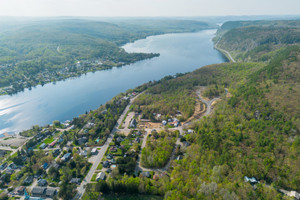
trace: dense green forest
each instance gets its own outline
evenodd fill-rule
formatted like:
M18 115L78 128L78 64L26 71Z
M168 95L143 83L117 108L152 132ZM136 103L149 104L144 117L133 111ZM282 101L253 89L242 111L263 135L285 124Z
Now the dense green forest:
M11 22L6 29L0 31L0 87L6 87L0 94L13 93L40 84L42 85L49 82L61 80L70 77L78 76L86 72L107 69L116 66L120 66L141 60L151 58L160 55L153 53L127 53L120 46L126 43L152 35L174 32L186 32L203 30L211 26L202 22L183 20L150 20L135 22L119 23L115 24L107 22L102 22L93 20L65 19L45 19L43 20L29 21L25 23ZM5 27L5 22L0 22L1 27Z
M169 160L173 151L176 140L176 133L170 132L171 133L165 132L163 131L158 133L154 131L148 139L145 148L143 148L141 156L141 164L143 167L150 168L159 168L164 167Z

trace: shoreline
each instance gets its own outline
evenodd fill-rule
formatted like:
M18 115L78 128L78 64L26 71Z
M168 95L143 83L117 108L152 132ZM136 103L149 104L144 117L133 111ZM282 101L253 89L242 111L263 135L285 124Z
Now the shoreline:
M208 34L210 39L213 37L213 33L211 31L216 29L207 29L197 32L198 33L205 32L202 34L206 35ZM219 58L215 58L218 63L222 63L226 61L225 60L216 50L214 54ZM135 86L129 88L127 89L131 89L148 82L146 79L146 82L143 78L144 81ZM89 108L78 114L72 117L76 117L81 114L82 114L88 110L90 110L91 108ZM107 69L109 70L102 70L94 72L94 73L98 73L102 71L111 71L111 69ZM52 121L56 119L64 121L65 119L66 118L61 119L56 117L55 119L51 120ZM36 123L34 124L38 124L42 126L46 125L49 123L43 124L45 123L39 124L41 123ZM113 67L113 69L116 69L121 70L119 69L124 67L122 67ZM117 95L125 91L126 89L125 90L119 91L116 95ZM213 43L211 43L209 47L213 49ZM78 77L73 78L71 77L67 79L78 79ZM201 63L197 66L204 66L208 64L205 64L201 65ZM15 133L22 132L20 128L20 132L18 129ZM36 87L41 90L41 86ZM28 90L27 88L23 93L27 92ZM84 75L90 74L94 74L92 73L87 73ZM97 106L98 107L100 105L98 101ZM170 72L165 75L163 76L168 76L168 75ZM7 98L11 98L10 96L12 96L12 95L8 96L7 97ZM194 34L196 32L191 32L191 34ZM178 33L178 34L187 34L185 33ZM56 83L62 82L66 82L64 81L60 81ZM175 35L175 34L177 35L177 33L173 33L171 33ZM195 70L196 69L191 69L191 71ZM143 60L142 60L138 62L143 62ZM47 84L48 86L53 84ZM105 101L109 101L111 99L109 99ZM31 124L29 121L27 124ZM27 128L26 128L22 130L27 130ZM91 105L94 105L94 102L92 102L93 104ZM167 34L162 34L165 35L169 35ZM95 108L92 109L95 109L97 108L95 106ZM6 131L10 131L9 129ZM157 79L160 80L161 78ZM30 129L29 125L28 128ZM54 88L51 86L50 86L50 87ZM14 94L13 97L11 97L14 98ZM113 98L115 95L114 96L111 97ZM210 33L206 33L207 32L208 32ZM129 67L128 69L130 70ZM85 76L80 76L83 77ZM147 79L146 76L145 78ZM156 79L151 79L154 80ZM63 96L65 95L60 95ZM80 111L82 110L81 108ZM154 35L153 37L155 37ZM206 38L205 36L204 38ZM155 51L154 49L153 51ZM214 61L213 63L215 63ZM196 67L198 68L200 67ZM180 73L179 71L178 73ZM131 75L130 73L129 75ZM151 81L150 79L149 81ZM5 96L4 98L6 98ZM103 103L105 103L104 101ZM78 113L77 111L76 113ZM5 119L4 117L3 119ZM4 126L3 128L5 128ZM8 128L10 128L9 126Z
M160 53L142 52L131 52L125 51L128 53L135 53L148 54L153 56L151 57L124 64L118 64L115 66L111 66L103 67L103 69L100 69L90 70L77 74L73 76L72 75L65 77L63 77L57 80L53 81L46 81L43 83L38 83L38 84L27 87L20 88L20 90L10 93L9 93L3 89L7 88L12 88L12 85L8 86L0 87L0 96L13 95L22 92L26 89L31 89L36 87L37 86L43 86L50 83L55 83L60 81L64 81L73 78L78 78L85 74L90 73L107 70L109 70L115 67L123 67L125 66L134 64L138 62L146 60L155 58L160 56ZM169 32L156 34L148 35L149 36L139 38L128 42L119 46L120 49L124 49L124 46L131 44L139 40L143 40L148 38L162 35L175 34L195 33L197 33L203 31L214 30L218 30L215 28L206 28L208 29L203 29L190 32L191 31L189 31Z

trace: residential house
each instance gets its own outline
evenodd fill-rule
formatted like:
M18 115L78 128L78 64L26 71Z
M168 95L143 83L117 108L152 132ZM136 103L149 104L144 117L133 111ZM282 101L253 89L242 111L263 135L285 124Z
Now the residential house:
M135 140L136 143L140 143L140 138L138 137L136 137Z
M23 186L19 186L21 187L17 187L15 191L16 194L19 195L24 195L25 187Z
M289 191L287 195L294 198L298 200L300 199L300 194L295 191L290 191L290 193Z
M17 166L13 163L12 162L9 166L8 164L8 168L13 169L17 169Z
M49 165L46 161L42 166L45 171L49 166Z
M181 160L182 158L182 156L180 155L178 156L177 156L176 160Z
M70 183L74 183L79 185L81 183L81 179L79 178L72 178L70 181Z
M111 152L117 152L117 148L114 146L113 145L110 149Z
M108 154L106 158L110 160L114 157L113 156L109 154Z
M78 139L78 143L79 145L83 144L88 141L87 137L83 137Z
M107 175L103 172L102 172L98 173L98 174L96 178L96 181L103 180L105 180L106 176Z
M137 119L132 119L130 123L130 128L136 128L137 123L136 120Z
M166 126L167 125L167 121L165 120L163 120L162 123L163 126Z
M14 173L15 170L10 168L7 168L6 171L6 173L10 175Z
M65 162L67 162L71 157L71 153L66 153L62 158L61 160Z
M52 148L56 145L56 141L54 141L48 146L51 148Z
M40 146L41 149L45 149L47 146L48 145L44 143L43 142Z
M81 151L80 155L84 157L87 157L87 150L82 150L84 151Z
M57 190L53 188L47 188L46 191L46 197L52 198L57 194Z
M142 172L141 175L144 177L150 178L151 176L149 171L144 171L146 172Z
M53 156L55 157L59 155L60 153L60 149L55 149L52 153Z
M85 127L88 129L90 129L94 127L96 125L93 123L89 122L88 125L87 123Z
M33 176L27 176L23 182L23 184L28 185L32 183L33 181Z
M93 155L97 155L98 153L98 152L97 148L93 148L91 151L92 156Z
M0 170L4 170L7 166L7 162L3 163L0 167Z
M245 176L244 179L245 182L250 182L251 184L255 184L259 182L255 177L250 178L250 177Z
M35 197L43 197L47 194L46 193L47 188L45 187L33 187L31 191L31 195Z
M61 136L57 141L58 144L62 143L64 140Z
M53 166L56 170L57 169L61 166L57 163L55 161L52 165L52 168Z
M49 183L46 182L48 181L44 179L39 179L37 182L38 186L45 186Z
M119 137L115 140L120 143L121 142L124 140L120 137Z
M186 141L184 141L182 142L184 147L186 147L190 146L190 143Z
M104 161L102 165L104 168L109 168L110 167L110 163L108 161Z

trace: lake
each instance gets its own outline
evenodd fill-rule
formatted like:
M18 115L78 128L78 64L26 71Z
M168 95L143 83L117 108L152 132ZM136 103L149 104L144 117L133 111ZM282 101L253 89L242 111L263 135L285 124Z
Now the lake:
M95 109L109 100L118 94L152 80L158 80L167 75L174 75L178 73L190 72L196 69L209 64L221 63L225 61L223 55L213 48L212 38L217 30L206 30L201 32L193 33L169 34L153 36L127 44L123 48L129 52L147 52L160 53L160 56L149 60L144 60L130 65L92 73L88 73L77 78L73 78L58 82L35 87L30 90L26 88L24 91L11 96L0 96L0 134L6 132L10 133L25 130L35 125L44 125L49 124L56 120L62 121L69 120L87 111Z

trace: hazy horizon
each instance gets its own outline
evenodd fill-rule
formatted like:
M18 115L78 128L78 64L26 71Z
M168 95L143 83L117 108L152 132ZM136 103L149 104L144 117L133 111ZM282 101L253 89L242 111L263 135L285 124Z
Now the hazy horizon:
M216 16L234 16L279 15L300 15L300 0L286 0L283 5L282 0L267 0L263 1L259 0L247 0L243 1L237 0L230 0L226 1L222 0L213 0L209 2L202 0L150 0L84 0L25 0L0 0L0 16L31 17L60 17L69 16L98 17L178 17L182 16L187 17Z

